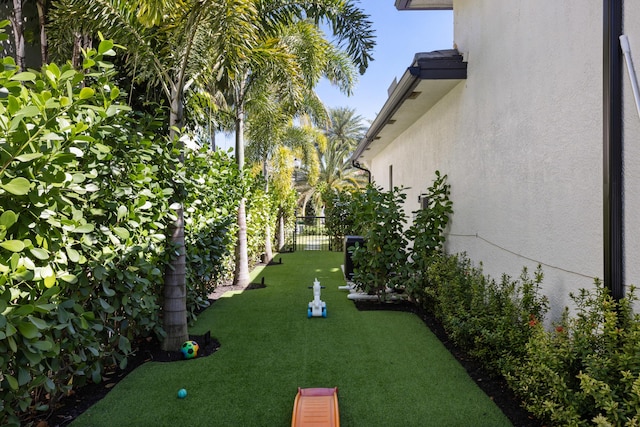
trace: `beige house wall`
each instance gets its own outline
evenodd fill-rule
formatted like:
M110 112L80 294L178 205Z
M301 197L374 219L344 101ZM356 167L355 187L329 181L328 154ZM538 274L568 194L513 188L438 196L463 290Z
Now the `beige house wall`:
M602 277L603 239L602 96L602 2L594 0L455 0L454 5L454 44L468 61L468 77L370 162L376 184L388 187L391 164L394 185L409 187L406 208L408 213L418 208L418 196L432 182L435 169L448 175L455 212L448 233L447 251L451 253L464 252L476 263L482 262L486 273L498 279L503 273L518 277L524 265L532 271L541 262L545 276L543 292L551 299L554 317L570 302L569 292L592 285L594 277Z

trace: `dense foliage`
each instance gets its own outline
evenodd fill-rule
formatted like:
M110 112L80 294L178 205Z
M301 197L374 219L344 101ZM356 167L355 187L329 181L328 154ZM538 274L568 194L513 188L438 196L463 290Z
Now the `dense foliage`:
M436 170L434 182L422 196L428 199L423 208L415 212L412 225L405 231L406 217L402 207L406 196L399 187L387 192L373 186L368 186L364 192L326 192L325 197L329 217L327 225L333 240L343 239L346 234L355 234L364 237L364 244L354 251L353 259L355 267L354 281L360 289L383 296L386 290L404 291L414 300L424 300L425 285L425 273L433 258L442 251L445 239L444 232L453 211L452 203L449 199L449 185L445 183L447 177Z
M187 267L187 307L193 319L196 308L208 305L208 297L220 281L227 279L232 271L232 261L236 225L235 218L238 202L241 196L244 181L233 158L227 152L202 149L198 151L188 151L184 161L183 184L186 210L184 214Z
M329 236L330 240L330 247L337 251L343 251L345 238L348 235L355 232L355 226L352 211L356 206L351 206L355 196L353 191L346 190L342 191L332 190L326 190L322 197L325 204L325 222L326 232Z
M111 41L103 41L97 49L87 52L83 72L51 64L44 66L41 73L29 72L18 73L11 58L3 58L0 74L0 84L6 91L0 101L0 195L2 212L0 216L0 365L2 373L2 415L26 411L49 395L53 399L89 378L99 382L104 364L125 365L133 337L160 333L158 297L165 262L165 230L168 220L169 198L173 193L171 171L173 167L171 148L156 138L162 122L155 116L135 114L119 102L120 92L111 79L114 70L102 57L113 54Z
M633 306L637 301L633 287L625 299L618 301L614 300L602 283L596 281L593 290L583 290L572 296L577 312L571 316L566 310L562 319L549 331L538 323L531 325L532 334L522 358L506 375L512 388L524 399L526 407L542 420L557 425L638 426L640 422L640 316L633 311Z
M163 274L172 253L166 242L167 225L173 221L171 203L182 200L185 205L186 239L188 247L188 309L193 313L226 270L221 260L230 253L229 229L235 220L235 205L242 187L237 168L227 153L190 152L185 156L184 165L177 163L178 152L166 139L164 110L157 110L154 114L134 112L126 106L114 81L115 70L105 57L114 54L112 42L104 40L96 50L87 50L83 71L50 63L40 71L18 72L12 58L1 58L0 70L0 280L0 423L17 425L32 413L45 410L64 394L88 381L99 382L106 365L124 367L140 336L164 336L161 321Z
M537 270L532 279L525 268L518 281L504 275L499 282L484 275L481 268L474 267L464 254L454 255L440 254L434 257L425 274L427 285L424 290L423 306L435 314L442 322L448 334L457 345L482 362L495 374L506 372L519 363L525 352L525 346L533 332L531 325L541 323L547 310L547 298L539 294L543 276L541 270Z
M353 281L360 290L371 294L375 294L384 300L388 290L404 286L406 273L407 254L406 250L407 242L403 230L406 220L401 206L406 196L398 187L388 192L370 185L363 192L357 193L352 202L352 214L356 233L364 238L362 246L357 244L352 256L355 267Z

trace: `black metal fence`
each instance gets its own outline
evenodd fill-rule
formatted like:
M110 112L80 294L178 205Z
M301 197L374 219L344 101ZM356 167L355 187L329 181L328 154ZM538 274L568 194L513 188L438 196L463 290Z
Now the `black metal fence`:
M288 251L311 250L325 251L332 250L331 240L327 232L325 224L325 217L310 216L296 217L295 227L287 232L285 238L285 245L284 250Z

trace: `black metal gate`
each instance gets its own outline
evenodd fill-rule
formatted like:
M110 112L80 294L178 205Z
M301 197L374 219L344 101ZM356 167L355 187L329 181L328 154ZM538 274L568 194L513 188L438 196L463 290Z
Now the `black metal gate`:
M293 251L304 250L310 250L327 251L331 250L331 240L327 232L325 224L325 217L307 216L302 217L296 217L295 227L291 230L288 230L285 241L285 250Z

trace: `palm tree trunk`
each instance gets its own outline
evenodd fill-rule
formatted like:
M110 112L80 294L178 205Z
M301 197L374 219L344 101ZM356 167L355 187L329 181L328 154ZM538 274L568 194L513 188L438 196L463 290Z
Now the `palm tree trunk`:
M271 240L272 239L271 232L271 219L269 214L269 218L266 223L265 238L265 257L264 261L267 265L273 258L273 252ZM265 156L265 158L263 161L263 175L265 179L265 194L268 194L269 189L268 172L268 161Z
M270 221L268 221L266 225L265 236L265 258L264 262L268 264L273 258L273 252L271 240L272 236L271 235L271 228Z
M282 251L285 245L285 224L283 212L281 211L278 216L278 251Z
M210 150L212 151L216 151L216 141L215 128L210 122L209 127L209 132Z
M176 221L170 225L169 229L170 235L170 242L175 251L170 263L167 267L165 272L164 295L163 318L163 328L166 333L166 336L162 344L162 348L167 351L178 350L183 342L188 339L186 307L186 262L184 237L183 210L181 206L175 212L177 217Z
M233 285L248 286L250 279L249 275L248 258L247 231L246 212L246 202L244 198L242 198L239 205L237 219L238 227L237 242L235 254L235 267Z
M247 286L249 282L248 251L246 213L245 198L243 197L239 204L237 218L238 229L235 256L235 266L233 284L241 286ZM236 134L235 143L236 161L241 174L244 166L244 112L241 100L238 106L236 117ZM236 99L243 99L239 95Z
M40 35L41 57L42 64L48 64L48 41L46 33L46 13L45 0L37 0L37 6L39 21Z
M20 71L24 71L26 69L25 58L25 47L24 30L23 17L22 0L13 0L13 7L14 9L11 21L14 35L15 47L16 64Z
M167 335L162 344L163 350L178 350L183 342L188 340L186 300L186 258L184 232L184 212L181 204L175 211L176 221L169 226L169 234L171 247L175 249L174 255L165 271L163 316L163 328ZM182 107L181 90L173 86L172 91L170 117L170 138L173 142L176 138L175 127L182 122ZM182 149L180 149L180 161L183 161Z

